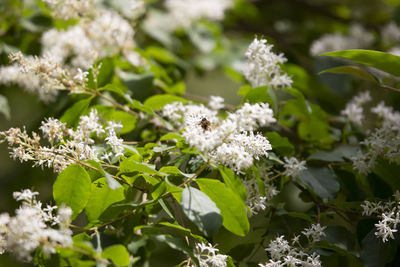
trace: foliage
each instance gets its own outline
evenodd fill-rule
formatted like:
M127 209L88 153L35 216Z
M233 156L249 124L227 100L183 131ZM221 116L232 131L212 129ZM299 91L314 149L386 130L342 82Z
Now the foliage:
M398 1L373 0L367 7L363 1L316 1L176 0L156 1L134 0L10 0L0 3L0 85L0 109L3 125L0 140L7 144L11 158L20 161L23 167L6 182L12 185L1 194L8 205L11 191L21 206L13 212L15 204L2 207L5 212L0 214L0 261L10 267L13 258L40 266L297 266L368 266L397 265L400 260L398 227L400 223L400 127L399 96L400 34ZM39 191L58 206L43 206L34 190L23 189L15 176L26 177L25 186ZM25 111L18 103L34 107L38 115L29 112L26 127L17 117ZM31 166L54 171L38 173ZM201 90L192 89L202 83Z

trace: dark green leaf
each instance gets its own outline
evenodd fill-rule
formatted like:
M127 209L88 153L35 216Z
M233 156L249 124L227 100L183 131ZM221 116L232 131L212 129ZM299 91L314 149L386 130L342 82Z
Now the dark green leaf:
M322 198L334 199L336 194L340 188L340 184L336 175L333 171L328 168L319 168L307 166L307 169L303 171L300 176L300 181L304 184L311 188L316 194Z

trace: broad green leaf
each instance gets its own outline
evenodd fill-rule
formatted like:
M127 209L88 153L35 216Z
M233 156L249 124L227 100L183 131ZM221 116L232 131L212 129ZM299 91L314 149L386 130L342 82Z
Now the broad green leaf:
M340 184L336 175L333 171L328 168L319 168L315 167L307 166L307 169L302 172L299 179L304 184L311 188L315 194L322 198L334 199L336 194L340 188Z
M156 235L158 236L154 236L154 239L159 242L163 242L165 243L173 249L181 251L187 254L192 255L192 251L193 251L187 244L183 238L178 238L165 235Z
M344 162L346 158L347 159L351 159L354 155L355 156L358 150L358 147L354 146L347 145L343 145L338 147L331 151L323 151L315 153L311 155L306 159L309 160L316 160L330 162Z
M107 91L115 93L126 100L129 104L132 104L133 100L129 94L121 89L121 87L117 85L113 84L108 84L98 89L100 91Z
M124 83L133 94L134 98L139 100L142 101L147 98L153 94L153 88L154 74L152 73L142 73L138 74L127 72L120 71L118 74Z
M158 174L160 173L153 168L149 166L151 165L145 165L147 164L137 162L136 160L131 157L126 159L125 159L121 162L120 167L120 172L123 173L137 172L141 173L152 174Z
M89 222L91 222L99 218L100 215L111 205L124 199L124 189L121 187L117 189L113 190L108 186L106 178L100 178L92 183L91 188L91 194L88 202L85 208L85 212L88 218Z
M233 171L228 168L221 165L218 168L223 179L225 184L234 192L245 202L247 197L246 189L242 181Z
M129 264L129 260L130 256L125 246L118 244L106 248L102 251L101 256L104 258L112 260L116 265L121 266L126 266Z
M184 82L178 82L172 86L164 88L164 90L167 92L165 93L171 94L184 95L186 90L186 87Z
M161 47L152 46L148 46L145 51L149 56L155 59L160 62L168 64L176 64L178 60L178 58L169 51Z
M114 73L114 64L112 59L110 58L105 58L101 60L95 65L99 66L97 78L97 85L95 82L92 69L89 70L88 81L88 85L89 87L94 89L99 88L104 86L108 83L110 83Z
M143 104L145 106L154 110L159 110L163 108L166 104L169 104L175 102L180 102L185 103L188 101L187 100L181 97L176 96L167 94L162 94L160 95L155 95L147 99L146 100Z
M195 174L189 174L181 172L176 166L165 166L160 169L159 172L162 173L173 175L184 176L188 178L192 177Z
M322 54L322 56L326 56L343 58L351 60L364 65L373 67L381 70L396 76L400 76L400 57L395 55L378 51L370 50L345 50L341 51L330 52Z
M181 200L181 206L185 214L199 229L202 232L208 236L212 236L214 234L218 231L220 227L222 222L221 211L211 199L204 193L197 189L193 187L187 187L182 191Z
M393 257L396 252L396 247L389 242L385 243L381 242L375 234L376 229L372 229L365 237L362 241L361 246L361 250L360 257L363 262L365 267L385 266L389 259Z
M244 95L243 102L248 102L252 104L255 103L261 102L268 103L271 105L274 105L273 100L269 94L268 93L268 87L264 86L260 87L253 88L250 90Z
M389 161L383 160L378 160L374 167L373 172L376 174L390 186L394 193L396 190L400 190L400 181L399 177L400 171L400 167L398 164L392 163L387 162Z
M53 196L58 206L64 204L68 206L72 209L73 213L72 218L75 218L86 206L91 193L91 180L84 168L78 165L70 165L59 174L53 186Z
M270 142L273 149L275 151L282 155L292 155L294 152L294 147L289 141L287 137L283 137L281 136L276 132L267 132L265 135Z
M10 109L7 98L2 95L0 95L0 113L2 113L6 118L8 121L10 118Z
M367 71L356 66L339 66L341 67L336 67L325 70L319 73L320 74L327 73L346 74L352 75L364 80L370 81L376 83L377 83L377 81L373 75L372 75Z
M201 178L195 180L199 186L202 191L210 197L221 211L221 214L223 218L223 226L228 230L237 235L242 236L247 234L249 230L249 223L246 211L246 207L242 200L238 195L228 188L222 183L218 180Z
M101 164L95 161L91 160L90 159L87 163L96 168L98 172L101 177L95 176L94 175L95 179L92 178L92 180L97 180L98 178L105 177L107 181L107 183L110 189L114 190L120 188L121 188L121 186L118 181L117 181L107 172L102 168Z
M173 140L180 141L185 139L180 135L176 133L171 133L173 132L169 133L168 133L164 135L160 138L160 141Z
M89 97L91 98L84 99L77 102L65 111L63 115L61 116L60 121L65 123L69 126L76 126L78 122L80 117L85 111L89 106L90 103L93 97Z
M330 136L330 130L331 128L329 124L325 121L313 116L306 120L300 122L298 126L298 133L300 137L304 140L314 142L330 143L335 140Z

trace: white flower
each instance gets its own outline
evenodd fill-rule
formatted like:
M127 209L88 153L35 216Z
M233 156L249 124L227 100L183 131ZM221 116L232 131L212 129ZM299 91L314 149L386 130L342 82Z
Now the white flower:
M395 22L392 21L384 26L381 31L381 36L382 42L386 44L387 45L391 45L400 41L400 29Z
M219 96L210 96L210 103L209 101L208 105L212 110L216 110L223 109L225 105L224 104L224 98L223 98Z
M47 255L55 252L54 247L67 247L72 246L72 232L68 227L70 220L71 212L64 216L63 221L55 217L51 214L54 208L49 206L44 210L41 209L41 203L34 197L39 194L26 189L21 192L14 192L15 199L23 201L19 209L16 210L16 214L13 218L6 214L0 214L0 253L7 251L15 254L19 259L28 261L32 259L31 255L33 251L42 246L43 252ZM45 223L53 221L52 225L58 225L59 230L52 228Z
M317 224L312 224L310 228L307 228L302 231L302 234L306 236L307 238L311 238L310 240L313 242L317 242L321 240L321 237L325 236L324 230L327 228L324 226L322 227L319 223Z
M64 136L64 130L66 129L66 125L57 119L52 118L48 118L47 120L41 122L42 126L39 128L43 133L43 134L50 142L51 143L56 140L62 140Z
M214 247L210 244L202 243L198 243L197 242L196 247L194 254L199 261L201 267L225 267L227 266L226 259L227 261L227 256L222 254L217 254L219 250Z
M191 26L194 22L200 19L218 20L222 20L224 18L224 14L226 10L233 6L233 0L204 0L200 1L194 0L168 0L164 3L169 13L170 23L174 24L173 28L187 28Z
M259 39L255 38L246 51L245 55L247 59L247 66L243 67L242 71L247 80L249 81L253 87L266 86L270 86L274 88L285 87L290 87L292 83L291 78L285 73L281 70L280 65L288 60L281 54L278 55L272 52L273 45L267 45L267 40L263 39Z
M362 105L371 100L371 97L368 91L361 93L357 95L346 105L345 109L341 111L341 114L347 117L347 119L357 125L362 125L362 121L364 118L363 109Z
M163 115L171 119L175 119L174 123L184 128L182 135L185 139L187 144L206 154L215 161L230 167L237 172L250 167L253 163L255 158L257 160L263 156L268 156L268 151L272 149L270 143L264 136L251 132L261 126L267 126L276 121L273 117L273 111L269 108L268 104L260 103L252 105L246 103L234 113L230 113L225 120L218 118L216 110L211 110L201 105L184 105L180 103L173 103L165 106L163 110ZM183 119L183 123L178 121Z
M75 80L77 80L81 82L86 82L87 80L87 78L86 78L89 73L86 71L82 71L81 68L77 68L77 74L72 78Z
M310 51L310 55L316 56L326 52L336 51L340 50L368 48L373 44L374 40L373 35L365 30L360 24L354 24L350 26L348 36L340 33L325 34L319 39L314 41L311 46Z
M299 178L302 172L303 171L307 169L306 165L306 161L299 161L297 158L293 157L290 158L284 157L284 161L285 161L284 167L285 169L284 174L293 178Z
M28 189L25 189L20 192L15 192L14 191L13 196L16 200L17 201L24 201L31 202L37 194L38 195L40 194L37 192L32 192L32 191Z

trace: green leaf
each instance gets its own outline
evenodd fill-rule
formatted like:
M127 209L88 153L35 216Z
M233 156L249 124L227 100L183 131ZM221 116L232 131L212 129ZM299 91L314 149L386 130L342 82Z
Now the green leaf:
M244 95L243 102L248 102L252 104L260 102L268 103L272 106L274 103L273 104L273 100L271 97L268 93L268 87L264 86L260 87L253 88L250 90Z
M108 84L103 87L99 88L98 91L107 91L112 92L120 96L126 100L129 104L132 104L133 101L130 95L122 89L117 85L113 84Z
M320 168L307 166L307 169L302 172L299 179L304 184L311 188L319 197L324 198L334 199L336 194L340 190L340 186L337 175L329 168Z
M59 174L53 186L53 196L58 206L64 204L68 206L72 209L73 213L72 218L75 218L85 207L89 199L91 192L91 180L85 169L78 165L70 165Z
M2 95L0 95L0 113L2 113L6 118L8 121L10 118L10 109L7 98Z
M222 222L221 211L216 205L206 194L195 188L191 187L187 187L182 191L181 200L181 206L185 214L199 229L203 233L208 236L212 236L214 234L218 231L220 227Z
M315 142L329 143L333 141L333 139L330 135L330 130L331 128L329 124L324 120L322 120L314 116L313 116L308 119L300 122L298 126L298 133L300 137L304 140L308 141Z
M98 88L105 86L108 83L110 83L114 73L114 64L112 59L110 58L105 58L101 60L95 65L100 66L98 75L97 76L97 83L96 85L94 80L93 73L93 69L89 69L88 82L88 87L95 89Z
M244 186L242 181L233 171L228 168L224 166L220 165L218 168L223 179L225 184L234 192L245 202L247 197L247 194L245 186Z
M125 246L121 245L122 244L119 244L108 247L102 251L101 256L104 258L112 260L116 265L121 266L127 266L129 263L129 259L130 255Z
M153 88L154 74L152 73L144 73L138 74L127 72L120 71L118 74L124 83L133 94L134 98L142 101L153 94Z
M389 185L393 191L400 190L400 181L399 177L400 171L400 167L398 164L387 162L389 161L383 160L378 160L375 165L373 172L377 175Z
M178 102L187 103L187 100L181 97L176 96L167 94L163 94L159 95L155 95L147 99L146 100L143 104L145 106L154 110L159 110L163 108L166 104L169 104L174 102Z
M228 230L237 235L242 236L246 235L249 230L249 223L246 211L246 207L242 200L238 195L228 188L222 183L218 180L201 178L194 181L199 185L200 189L210 197L221 211L221 214L223 218L223 226Z
M89 97L91 98L84 99L77 102L65 111L63 115L61 116L60 121L65 123L69 126L76 126L78 123L80 117L85 111L89 106L90 103L93 97Z
M323 151L315 153L311 155L306 159L309 160L314 160L330 162L344 162L346 158L347 159L350 159L357 154L358 148L359 147L347 145L342 145L338 147L331 151Z
M364 65L373 67L381 70L396 76L400 76L400 57L395 55L378 51L368 50L345 50L341 51L330 52L322 54L322 56L327 56L343 58L351 60Z
M100 178L91 184L91 194L88 202L85 208L85 212L88 218L89 222L91 222L99 218L102 213L110 206L114 203L118 202L124 199L124 189L121 187L117 189L113 190L108 186L106 178Z
M168 64L176 64L178 60L178 58L169 51L161 47L152 46L148 46L145 51L149 56L155 59L160 62Z
M181 172L176 166L165 166L160 169L159 172L162 173L173 175L184 176L188 178L192 177L195 174L189 174Z
M275 151L282 155L292 155L294 152L294 146L289 142L288 138L280 136L277 132L267 132L265 135L270 142L273 149Z
M178 82L172 86L164 88L164 90L167 92L165 93L171 94L184 95L186 90L186 87L184 82Z
M325 70L320 72L319 74L327 73L346 74L352 75L364 80L370 81L376 83L377 83L377 81L373 75L372 75L367 71L356 66L338 66L340 67L336 67Z
M184 239L180 238L173 237L165 235L156 235L158 236L154 236L154 239L159 242L163 242L173 249L178 250L190 255L193 255L192 250L193 249L189 248Z
M395 246L391 245L390 242L386 243L381 242L375 234L375 229L372 229L365 237L362 241L361 245L362 249L360 255L361 259L363 262L365 267L385 266L385 265L391 257L393 257L396 250Z
M136 172L150 174L158 174L160 173L148 165L145 165L147 164L137 162L134 158L130 157L130 158L125 159L121 162L120 167L120 172L123 173L127 173Z

